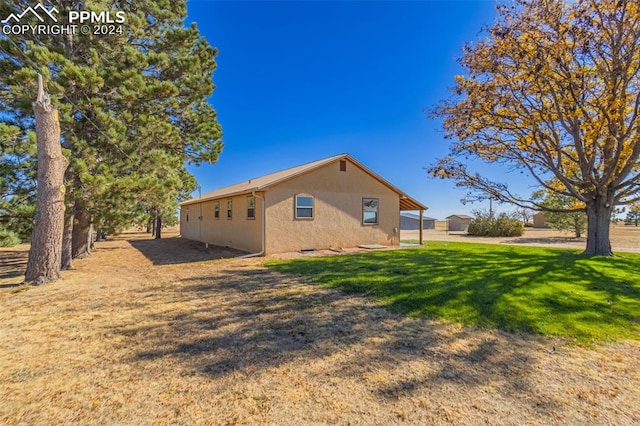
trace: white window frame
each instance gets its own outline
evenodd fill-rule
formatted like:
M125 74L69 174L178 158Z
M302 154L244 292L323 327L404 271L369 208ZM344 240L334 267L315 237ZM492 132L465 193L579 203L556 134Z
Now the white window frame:
M313 196L304 194L299 194L294 196L294 215L295 219L306 220L313 220L315 216L315 199ZM298 198L306 198L311 199L311 206L302 206L298 204ZM303 209L308 210L309 208L311 212L311 216L298 216L298 209Z
M246 219L249 220L254 220L255 218L255 197L251 196L246 197L247 207L247 215Z

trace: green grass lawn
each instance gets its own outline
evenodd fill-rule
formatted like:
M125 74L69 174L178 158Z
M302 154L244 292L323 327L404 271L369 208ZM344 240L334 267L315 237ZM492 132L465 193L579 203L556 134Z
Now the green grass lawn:
M306 276L313 282L351 292L373 296L390 310L422 318L436 317L468 325L567 337L581 343L640 338L640 255L624 253L611 258L585 256L574 250L482 244L429 242L425 248L374 252L360 254L267 262L267 266L278 271Z

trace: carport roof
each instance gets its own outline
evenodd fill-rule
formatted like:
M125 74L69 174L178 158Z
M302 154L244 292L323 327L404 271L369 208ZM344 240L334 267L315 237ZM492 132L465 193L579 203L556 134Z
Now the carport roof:
M255 191L265 191L274 186L298 176L312 171L324 166L340 160L347 160L355 165L392 190L400 196L400 210L428 210L426 206L411 197L387 181L347 154L341 154L291 168L222 188L204 194L200 197L188 200L180 204L184 206L210 200L225 198L238 195L249 194Z
M403 213L402 212L401 216L410 218L415 219L419 219L420 217L420 215L415 213L405 213L407 212ZM438 219L434 218L423 215L423 220L430 221L434 221Z

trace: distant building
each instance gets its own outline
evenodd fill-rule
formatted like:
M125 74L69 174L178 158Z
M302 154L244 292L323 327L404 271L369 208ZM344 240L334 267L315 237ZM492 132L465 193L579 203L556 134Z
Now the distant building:
M466 231L470 223L473 219L473 217L466 215L451 215L446 218L448 222L448 231Z
M550 225L547 223L545 215L542 213L538 213L533 216L533 227L536 228L550 228Z
M419 221L420 217L419 214L406 212L400 212L400 230L419 230ZM423 229L435 229L435 225L436 219L431 217L423 216Z

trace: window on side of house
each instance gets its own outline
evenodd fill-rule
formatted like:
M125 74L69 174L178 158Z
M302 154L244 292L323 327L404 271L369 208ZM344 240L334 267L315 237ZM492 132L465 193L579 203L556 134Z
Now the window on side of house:
M362 198L363 225L378 225L378 212L379 200L376 198Z
M220 217L220 203L221 202L218 201L214 202L214 217L215 219L219 219Z
M232 199L227 199L227 219L232 219Z
M312 196L302 195L295 195L295 219L313 219L314 215L314 199Z
M251 196L247 198L247 219L255 219L255 197Z
M347 161L345 160L340 160L340 171L342 172L346 172L347 168Z

